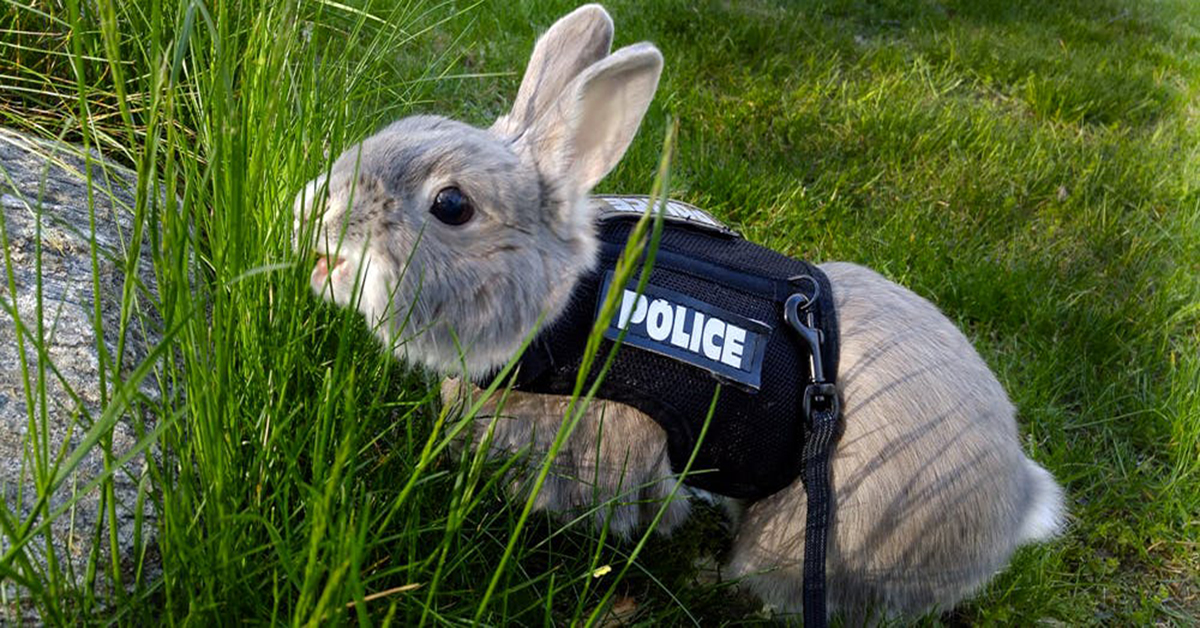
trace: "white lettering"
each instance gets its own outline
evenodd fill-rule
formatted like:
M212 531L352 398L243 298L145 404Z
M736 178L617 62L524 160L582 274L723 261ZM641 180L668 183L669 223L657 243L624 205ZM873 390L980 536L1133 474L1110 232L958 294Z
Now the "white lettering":
M638 296L634 290L624 289L616 327L620 329L641 326L634 334L657 342L661 342L740 370L744 370L747 337L751 335L747 329L663 298L649 298L644 295Z
M702 342L704 355L712 360L719 360L721 355L721 345L714 343L715 338L723 337L725 332L725 323L719 319L715 318L710 318L706 323L703 332L703 337Z
M721 362L735 368L742 369L743 344L746 334L745 330L735 325L729 324L727 327L721 355Z
M625 329L629 321L629 317L632 312L633 306L636 301L636 294L632 291L624 289L618 318L617 329Z
M632 317L632 321L635 325L645 319L647 306L647 301L644 295L639 297L636 292L626 289L624 291L617 326L620 329L625 329L630 322Z
M690 334L690 341L688 350L694 353L699 353L704 325L705 315L699 312L694 312L695 316L693 320L692 328Z
M671 304L667 301L663 299L656 299L650 303L646 322L647 334L650 338L657 341L661 341L667 338L671 331L672 320L671 311Z
M675 310L670 343L681 348L686 348L689 342L689 336L685 333L684 328L685 321L688 310L680 305L676 305Z
M648 298L644 295L640 295L638 299L637 303L631 318L631 323L636 325L642 323L646 319L648 307Z

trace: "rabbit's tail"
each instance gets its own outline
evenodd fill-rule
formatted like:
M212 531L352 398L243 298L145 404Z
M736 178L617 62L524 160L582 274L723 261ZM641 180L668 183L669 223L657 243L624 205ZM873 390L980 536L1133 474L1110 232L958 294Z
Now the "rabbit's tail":
M1065 519L1063 491L1049 472L1031 460L1025 460L1031 487L1031 497L1020 532L1021 543L1041 541L1049 539L1061 532Z

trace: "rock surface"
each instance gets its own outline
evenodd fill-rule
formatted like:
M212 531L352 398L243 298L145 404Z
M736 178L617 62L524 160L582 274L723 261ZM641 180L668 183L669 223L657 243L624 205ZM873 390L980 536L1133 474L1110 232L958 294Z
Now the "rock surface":
M0 255L0 408L0 495L9 516L22 523L30 518L38 498L34 470L38 456L53 463L67 442L67 458L87 433L90 423L81 409L97 421L101 413L100 361L93 322L94 304L86 171L80 148L38 140L0 128L0 200L16 292L11 291L7 264ZM132 236L135 177L131 172L93 154L91 191L95 210L102 336L109 357L116 355L125 265ZM87 567L98 520L103 521L98 568L103 574L110 563L108 517L101 513L102 491L93 488L51 526L51 545L59 571L82 587ZM139 484L144 486L145 462L140 455L115 474L116 532L123 566L133 564L135 513ZM36 393L39 374L36 346L27 335L24 346L27 368L22 367L12 306L35 339L38 333L36 250L38 216L41 220L41 262L42 318L47 357L79 399L77 403L50 368L45 370L46 399L43 423ZM122 371L129 374L159 339L152 312L131 318ZM102 449L95 447L49 501L51 512L70 502L73 494L105 471ZM11 580L0 579L0 623L39 621L35 605ZM134 418L125 416L110 430L114 460L130 450L138 440ZM148 243L144 241L138 271L141 282L137 298L141 312L147 313L155 286ZM23 576L42 583L47 563L47 539L41 534L26 546L34 574L12 564ZM49 444L34 451L28 402L32 396L36 436ZM0 527L0 557L12 547L12 540ZM148 540L153 527L148 502L142 508L147 519L143 540ZM143 394L156 398L153 375L141 384ZM113 391L111 360L106 372L109 397Z

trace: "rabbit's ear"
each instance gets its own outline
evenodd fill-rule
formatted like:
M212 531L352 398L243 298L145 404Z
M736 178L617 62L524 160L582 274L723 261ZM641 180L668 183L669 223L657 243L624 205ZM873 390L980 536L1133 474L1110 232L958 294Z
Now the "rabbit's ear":
M510 112L496 121L490 129L497 134L512 137L522 133L561 96L568 84L586 69L609 54L613 36L613 22L604 8L597 4L589 4L580 7L557 21L536 43L516 98Z
M656 90L663 64L662 54L650 43L641 43L621 49L585 70L550 109L538 118L522 139L530 148L539 171L557 181L568 200L588 193L621 159L637 131Z

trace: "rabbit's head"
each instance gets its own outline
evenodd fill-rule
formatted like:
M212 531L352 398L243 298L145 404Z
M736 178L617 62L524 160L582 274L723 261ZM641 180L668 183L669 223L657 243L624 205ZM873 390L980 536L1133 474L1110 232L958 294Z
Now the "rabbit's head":
M481 375L510 359L543 313L547 323L561 313L579 276L595 263L597 244L594 222L586 195L619 161L635 134L656 89L663 61L656 47L645 42L610 53L613 26L608 14L598 5L586 5L559 20L538 40L511 111L485 130L441 117L420 115L399 120L342 154L327 173L310 182L295 199L296 230L317 255L310 282L315 291L340 305L356 307L398 355L441 373L460 372L464 364L469 375Z

